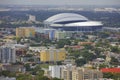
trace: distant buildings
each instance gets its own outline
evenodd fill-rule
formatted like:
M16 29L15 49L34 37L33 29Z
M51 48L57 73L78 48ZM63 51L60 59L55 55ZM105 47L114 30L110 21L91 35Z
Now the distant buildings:
M102 72L98 70L85 68L75 67L77 66L73 66L70 64L66 64L68 65L63 65L57 66L59 65L49 66L49 70L47 71L50 73L46 74L47 70L45 73L45 76L54 77L60 78L66 80L101 80L99 79L103 77L103 76Z
M40 61L45 62L52 62L61 61L65 60L66 56L66 52L65 49L44 49L46 50L42 50L40 53Z
M16 61L16 57L15 48L14 48L10 46L1 46L0 49L0 61L3 63L15 63Z
M103 31L114 32L120 32L120 28L116 28L108 27L103 27Z
M72 36L73 32L63 31L53 29L49 28L43 28L45 29L40 28L38 29L37 27L36 32L36 36L43 38L49 39L52 40L57 40L69 38L73 36L73 34Z
M18 27L20 28L16 28L16 37L34 37L35 35L35 29L32 27Z

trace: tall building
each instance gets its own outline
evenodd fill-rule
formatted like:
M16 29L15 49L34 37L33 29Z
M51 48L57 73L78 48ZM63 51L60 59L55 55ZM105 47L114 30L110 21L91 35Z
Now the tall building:
M0 47L0 61L3 63L15 63L16 61L16 59L15 48L13 48L9 46L4 46Z
M42 50L40 53L40 60L43 62L52 62L61 61L65 60L66 56L66 53L65 49L45 49L46 50Z
M20 28L16 28L16 37L34 37L35 35L35 29L32 27L18 27Z

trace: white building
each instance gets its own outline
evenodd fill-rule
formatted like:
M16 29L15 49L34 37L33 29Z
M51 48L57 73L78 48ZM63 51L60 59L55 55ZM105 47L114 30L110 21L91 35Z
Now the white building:
M61 70L62 66L54 65L56 66L49 66L50 76L54 78L57 77L55 78L60 78L61 74Z
M29 21L32 22L30 21L35 22L36 21L36 17L32 15L29 15L29 17L28 21Z

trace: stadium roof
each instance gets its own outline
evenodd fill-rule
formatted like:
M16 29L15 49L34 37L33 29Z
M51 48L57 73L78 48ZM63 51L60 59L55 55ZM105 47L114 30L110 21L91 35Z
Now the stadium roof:
M82 22L70 23L63 26L101 26L103 24L101 22L93 21L85 21L87 22Z
M57 14L51 17L46 20L45 21L45 22L54 23L60 22L71 21L87 21L89 20L85 17L81 15L73 13L59 13L61 14Z

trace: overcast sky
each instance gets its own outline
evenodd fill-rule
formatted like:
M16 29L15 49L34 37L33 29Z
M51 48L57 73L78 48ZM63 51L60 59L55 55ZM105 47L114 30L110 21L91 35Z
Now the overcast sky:
M120 0L0 0L0 4L19 4L22 5L20 4L27 5L120 5Z

